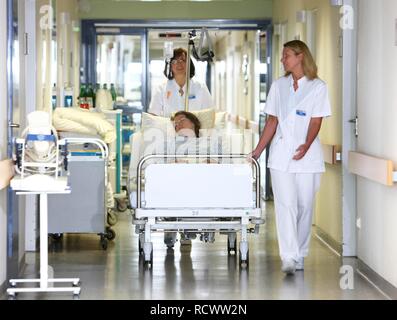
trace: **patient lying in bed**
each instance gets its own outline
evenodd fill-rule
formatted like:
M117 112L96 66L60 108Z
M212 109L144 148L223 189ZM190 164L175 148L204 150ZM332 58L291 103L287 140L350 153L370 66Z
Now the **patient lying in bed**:
M210 127L206 124L205 119L201 122L193 113L182 111L175 114L172 118L165 118L153 117L144 114L142 130L132 135L131 144L131 148L132 152L129 173L129 183L130 201L132 206L136 207L136 193L137 179L136 181L138 163L144 157L150 155L183 155L194 156L190 158L177 157L165 158L157 158L149 160L143 165L141 173L144 178L145 174L145 168L151 164L176 163L174 162L191 164L198 163L224 163L224 164L245 162L245 159L238 159L211 157L211 155L220 155L239 154L243 153L243 147L245 143L243 135L226 132L220 128ZM178 232L165 232L164 237L165 244L170 248L174 246ZM189 240L197 237L197 233L187 231L180 234L182 243L189 242ZM210 242L214 241L214 232L205 232L199 235L203 241ZM142 195L141 199L145 200L145 183L143 183ZM205 157L196 158L195 155L200 155Z
M184 111L178 111L171 119L173 122L176 134L179 136L188 137L194 137L198 138L201 126L201 124L198 118L192 113Z
M192 113L184 111L178 111L171 119L173 122L175 130L177 136L175 142L175 149L177 154L191 154L192 148L192 143L194 143L193 147L196 154L200 147L197 144L197 139L190 139L193 138L199 138L200 134L201 124L198 118ZM164 242L168 248L174 247L173 246L176 241L177 232L164 233ZM185 232L180 234L181 239L181 244L188 244L191 240L196 238L198 234L194 233ZM212 239L209 241L213 242L214 238L214 234L209 235L207 232L207 237ZM175 162L182 163L188 163L188 160L178 160ZM218 162L213 160L208 159L208 160L203 162Z
M203 139L199 139L200 137L200 133L201 125L200 121L193 113L185 111L178 111L174 116L170 118L174 125L176 135L175 142L175 154L180 155L187 155L202 154L203 146ZM200 159L199 162L204 163L218 163L218 159L210 159L204 160ZM198 162L198 160L186 160L177 159L176 162L181 163ZM207 148L207 153L209 154L214 151L210 147L207 142L203 148ZM215 150L215 153L221 152L221 150Z
M129 169L129 190L132 191L136 190L136 186L137 170L140 160L146 156L155 155L175 155L182 156L186 155L194 157L189 158L177 157L167 158L157 158L146 161L142 168L143 177L146 166L155 163L234 163L242 160L232 160L228 158L221 159L216 157L209 157L213 155L238 154L242 153L245 142L242 135L236 134L230 134L218 128L212 128L212 130L202 129L204 126L193 113L181 111L177 113L172 117L172 121L168 118L163 118L161 122L165 123L161 129L155 125L161 126L160 121L154 123L152 118L157 119L161 117L152 117L149 115L144 115L143 119L147 118L147 125L143 126L142 130L131 135L131 159ZM195 158L194 155L209 156L207 157Z

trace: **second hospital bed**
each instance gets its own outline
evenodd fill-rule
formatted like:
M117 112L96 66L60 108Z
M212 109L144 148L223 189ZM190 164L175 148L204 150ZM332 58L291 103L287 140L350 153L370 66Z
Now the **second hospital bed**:
M227 248L229 254L238 252L240 267L248 267L249 257L248 232L258 233L260 225L264 223L262 217L260 187L260 167L257 161L252 158L252 163L246 160L246 155L225 153L225 148L213 148L207 146L214 144L210 142L206 144L206 152L177 152L168 145L161 150L146 152L136 150L142 148L143 134L139 132L132 136L131 143L132 157L135 161L130 167L130 178L129 189L131 205L134 209L133 222L136 226L136 231L139 235L139 249L144 258L145 264L150 268L153 263L153 256L152 231L193 233L198 234L213 234L217 232L228 235ZM239 245L237 250L237 232L241 233ZM193 143L197 143L201 138L193 139Z

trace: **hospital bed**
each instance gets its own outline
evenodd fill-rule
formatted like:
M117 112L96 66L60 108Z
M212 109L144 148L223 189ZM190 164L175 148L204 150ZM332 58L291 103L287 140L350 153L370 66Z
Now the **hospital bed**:
M217 232L228 235L227 248L229 254L239 254L239 265L244 268L248 266L249 256L248 233L259 233L259 226L265 222L262 218L260 190L260 166L254 158L251 164L244 154L222 154L218 153L194 154L158 153L146 154L136 151L141 145L142 133L135 133L131 140L132 159L135 158L135 165L130 165L128 190L133 211L133 223L136 227L136 232L139 236L139 251L143 256L146 266L150 268L153 263L153 255L152 232L160 231L165 232L179 232L206 235ZM239 245L237 250L237 235L241 233Z

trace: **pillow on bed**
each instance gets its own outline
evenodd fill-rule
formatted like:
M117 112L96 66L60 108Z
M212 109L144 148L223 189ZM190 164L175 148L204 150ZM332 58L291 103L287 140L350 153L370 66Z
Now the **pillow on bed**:
M201 124L201 129L210 129L214 128L215 122L215 110L213 109L202 109L204 110L192 111L191 111L199 120Z
M167 118L159 116L155 116L148 113L142 113L142 117L141 128L143 132L147 132L148 130L155 129L159 130L167 136L175 136L175 130L172 122L170 118Z
M215 122L214 127L217 129L224 129L226 126L226 118L227 112L216 112L215 117Z

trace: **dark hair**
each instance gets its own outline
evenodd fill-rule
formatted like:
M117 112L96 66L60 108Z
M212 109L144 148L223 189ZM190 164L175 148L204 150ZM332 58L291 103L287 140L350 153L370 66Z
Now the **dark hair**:
M165 62L164 75L170 80L174 79L174 75L171 68L171 65L170 65L172 61L177 59L182 56L184 56L187 60L187 51L183 48L175 48L174 51L173 56L170 62L168 63L167 61ZM190 80L195 74L195 67L193 62L191 58L190 59Z
M201 128L201 124L199 118L198 120L197 116L190 112L184 111L178 111L172 116L171 120L173 120L178 116L182 115L184 116L192 122L194 126L194 131L197 138L199 137L199 132Z

